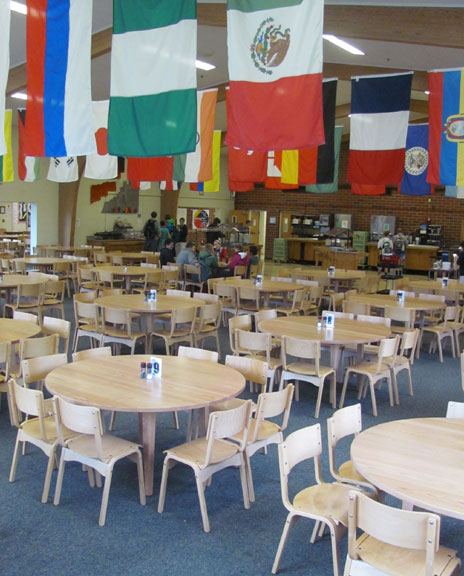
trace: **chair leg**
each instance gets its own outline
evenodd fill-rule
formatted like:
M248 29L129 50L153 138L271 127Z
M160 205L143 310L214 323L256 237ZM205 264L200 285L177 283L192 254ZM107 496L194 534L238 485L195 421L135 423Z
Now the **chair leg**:
M347 370L345 376L342 389L340 400L339 408L342 408L344 404L344 402L347 386L350 374L351 374L350 370Z
M66 449L62 448L60 461L57 478L54 497L54 506L59 505L62 487L63 476L64 474L65 462L64 458L65 450Z
M394 407L394 401L392 387L391 372L386 378L388 387L389 395L390 406Z
M207 512L206 502L204 492L204 483L200 475L199 471L195 471L195 475L198 495L201 513L204 531L208 533L210 532L210 527L209 520Z
M322 380L319 385L319 389L318 392L316 405L315 412L315 418L316 420L319 416L319 413L321 401L324 385L324 380Z
M338 535L335 528L332 523L328 523L330 530L331 541L332 547L333 569L334 576L339 576L340 572L339 558L338 551Z
M15 481L15 477L19 456L20 446L19 431L16 438L16 439L12 462L10 471L9 482L13 482Z
M104 526L105 524L107 508L111 484L112 476L113 469L111 468L105 478L105 480L103 492L99 518L99 525Z
M410 366L408 365L407 369L409 382L409 392L410 396L413 396L413 391L412 378Z
M179 429L179 426L178 415L176 411L173 412L173 417L174 427L175 429Z
M397 374L395 370L393 368L392 372L393 378L393 384L395 400L395 404L398 405L399 405L399 396L398 389Z
M246 473L245 486L248 485L247 493L249 497L248 506L246 506L245 497L244 498L244 502L245 508L249 508L250 506L249 502L255 502L255 497L253 480L251 468L251 464L249 455L245 452L244 458L244 462ZM241 475L242 487L242 491L243 489L242 471L240 473Z
M163 468L160 490L158 505L158 513L162 513L164 509L165 500L167 483L168 475L171 464L170 460L167 456L164 461Z
M437 334L438 347L439 353L439 358L441 363L443 363L443 354L441 340L439 334Z
M113 432L115 420L116 416L116 412L114 411L112 411L111 414L109 426L109 430Z
M276 554L272 568L272 573L275 574L277 573L279 566L281 557L287 540L291 526L294 520L298 519L293 513L289 513L286 520L281 537Z
M372 403L373 413L374 416L377 416L377 410L375 394L375 390L373 381L370 379L372 378L368 378L369 382L369 387L370 387Z
M42 495L42 500L41 498L42 503L47 503L48 499L50 484L55 460L56 446L54 446L49 456L44 485Z
M137 456L137 470L138 476L139 496L141 505L146 505L146 497L145 492L144 475L142 455L139 450L136 454Z

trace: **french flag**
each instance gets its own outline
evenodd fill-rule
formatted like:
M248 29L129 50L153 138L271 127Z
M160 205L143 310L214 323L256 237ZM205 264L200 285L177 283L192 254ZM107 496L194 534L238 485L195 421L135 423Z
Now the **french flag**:
M97 152L93 123L90 77L92 10L93 0L27 0L27 81L28 85L26 134L24 151L27 156L42 157L64 157L93 154Z
M402 180L404 169L406 140L407 136L412 78L412 72L402 74L360 77L352 78L350 148L347 179L353 183L373 185L398 183Z

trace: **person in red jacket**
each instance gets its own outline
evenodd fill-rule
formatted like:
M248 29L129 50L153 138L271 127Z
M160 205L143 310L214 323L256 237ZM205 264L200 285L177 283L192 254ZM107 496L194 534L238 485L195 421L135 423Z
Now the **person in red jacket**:
M234 251L234 254L231 259L229 264L228 269L233 273L236 266L244 266L248 267L249 263L249 257L248 252L243 251L243 248L241 244L238 244L233 247ZM246 276L246 272L245 274L242 276Z

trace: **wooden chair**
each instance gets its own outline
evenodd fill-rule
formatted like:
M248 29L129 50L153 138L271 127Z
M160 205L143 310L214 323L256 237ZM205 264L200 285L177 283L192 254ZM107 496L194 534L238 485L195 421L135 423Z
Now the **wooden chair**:
M296 386L295 399L299 401L299 381L301 380L319 387L314 417L318 419L324 385L326 378L330 378L330 395L332 407L335 408L336 404L336 374L333 368L320 365L321 349L320 342L306 340L285 336L281 337L282 371L280 383L280 389L284 388L284 383L290 380L296 381Z
M28 338L20 341L19 346L20 369L23 361L32 358L51 355L59 353L59 336L55 334L42 337ZM22 373L21 369L20 372L15 375L17 377L21 376Z
M43 355L22 360L21 365L21 370L23 383L26 388L29 388L31 384L36 383L40 390L43 386L46 376L54 369L64 365L68 362L66 354L52 353L53 354ZM45 404L49 413L52 413L51 399L45 399Z
M343 305L345 298L345 297L344 293L332 293L330 294L329 305L329 311L343 311Z
M240 356L226 355L225 364L238 371L242 374L250 385L250 392L254 392L256 388L260 387L260 393L266 392L268 375L268 366L266 362L261 359ZM233 398L224 402L233 404L237 398Z
M227 284L223 282L219 282L214 284L214 294L218 296L221 303L222 304L223 322L226 327L227 323L227 313L233 316L237 316L238 310L238 305L237 292L235 287Z
M131 280L131 288L132 292L144 292L151 289L162 290L164 289L164 278L165 272L159 269L152 269L145 271L144 281L142 283L139 279Z
M459 402L449 401L447 407L446 418L464 418L464 404L463 402Z
M340 402L340 408L343 407L347 385L351 374L357 374L364 377L367 380L371 393L373 412L374 416L377 416L377 408L375 394L375 385L383 380L387 380L389 392L390 406L394 406L391 376L391 368L395 361L399 340L398 335L393 338L385 339L381 340L376 363L364 361L358 364L347 367L344 380ZM358 399L360 399L364 391L364 382L359 388Z
M44 397L42 391L25 388L17 384L12 378L8 383L8 390L11 422L18 429L9 476L9 481L14 483L21 448L21 444L29 443L42 450L48 458L48 462L41 499L42 503L47 503L51 478L56 461L56 451L58 444L58 438L53 415L47 417L44 402ZM63 436L69 438L73 433L69 430L63 428ZM27 419L21 421L20 413L26 415Z
M102 329L100 323L97 305L93 302L84 302L79 299L77 299L75 294L74 301L74 307L75 329L73 341L73 351L77 350L78 341L80 337L86 337L90 338L92 348L95 341L100 345L102 340Z
M145 343L145 350L148 350L148 340L147 336L144 332L132 330L132 318L131 314L128 310L114 309L106 306L101 308L101 335L100 346L110 343L122 344L130 347L132 355L135 353L135 345L138 340L144 339Z
M57 281L48 281L43 286L43 299L40 308L40 323L44 313L54 310L61 312L61 318L65 320L64 307L64 301L66 286L65 280L59 280Z
M179 268L175 266L163 266L162 271L163 269L164 275L164 284L165 288L176 288L180 282L181 285L183 281L179 281Z
M139 494L141 505L145 505L146 501L144 483L142 456L139 445L124 439L105 434L100 411L98 408L74 405L58 397L54 397L55 419L59 442L62 447L54 500L54 505L59 505L65 466L66 461L76 461L97 472L97 485L100 481L100 475L105 477L99 520L99 525L104 526L114 464L125 457L134 457L137 463ZM65 433L67 428L80 435L70 438L66 438ZM89 474L90 479L94 476Z
M357 404L345 407L334 412L331 417L327 419L328 446L329 452L329 466L332 477L338 482L368 489L371 494L377 496L377 489L364 478L357 470L354 466L351 460L347 460L337 467L336 460L336 447L339 442L345 438L352 435L357 436L362 430L362 423L361 404Z
M286 316L295 315L301 315L301 312L304 312L304 305L307 297L306 292L303 288L302 290L295 290L291 299L291 303L287 306L279 306L275 308L276 312L277 312Z
M293 385L290 384L286 389L274 392L262 393L259 395L255 414L252 418L245 450L245 455L247 474L247 481L250 501L255 502L255 496L250 458L259 450L264 449L269 445L283 443L283 431L287 428L293 396ZM269 418L275 418L282 415L282 419L280 424L266 419ZM236 441L241 441L243 432L232 437Z
M415 329L407 332L404 332L401 339L399 347L399 352L395 359L391 369L392 370L395 399L396 404L399 404L399 399L397 377L400 372L406 370L408 374L409 388L409 395L413 397L413 389L411 371L410 365L414 363L414 358L419 336L419 330Z
M188 289L192 292L195 288L199 288L199 292L203 291L206 281L201 281L201 267L198 265L192 265L184 264L184 274L183 289L186 290Z
M166 291L166 296L171 296L185 298L191 298L192 294L189 292L184 290L168 288Z
M42 319L42 333L45 335L57 334L64 342L64 353L67 354L69 350L69 344L71 328L71 322L58 318L44 316Z
M351 313L355 315L361 314L362 315L370 315L371 310L369 304L364 303L351 300L347 300L345 299L342 304L343 312L347 313Z
M192 346L193 346L196 312L197 308L193 306L191 307L182 309L180 308L172 310L171 315L170 324L168 328L162 328L156 331L156 329L150 336L150 351L152 348L152 340L153 336L159 337L163 339L166 347L166 354L170 356L170 345L182 342L188 342Z
M220 412L216 411L210 414L206 437L202 437L182 445L166 450L165 454L158 507L158 512L162 513L164 509L168 472L177 463L181 463L191 467L195 475L204 531L209 533L210 527L204 491L205 486L213 474L227 467L239 467L244 505L247 510L250 506L246 478L246 468L244 452L248 438L251 410L251 399L237 408ZM239 444L226 440L244 431Z
M89 359L91 358L106 357L112 356L112 351L110 346L104 346L106 347L94 348L88 349L72 353L72 361L74 362Z
M31 313L14 310L13 315L13 319L17 320L30 322L36 324L38 324L38 316L35 315Z
M432 337L429 347L429 353L431 353L435 343L437 344L439 352L439 359L443 364L443 356L442 341L448 338L450 339L453 359L455 358L454 331L454 325L458 318L459 308L455 306L448 306L445 310L443 322L422 327L422 334L430 334Z
M11 356L11 342L4 342L0 344L0 364L2 367L0 370L0 408L1 406L1 394L3 393L8 394L8 388L7 384L10 377L9 372L9 367Z
M229 333L229 343L231 351L234 355L238 355L241 353L246 353L246 351L240 351L236 349L235 332L238 329L252 331L252 314L247 315L241 315L231 318L230 318L228 327Z
M215 294L213 294L202 292L194 292L193 294L193 298L199 300L200 300L208 304L218 303L219 301L219 296Z
M87 265L82 265L77 267L77 276L78 282L79 292L95 292L99 290L102 286L99 282L95 280L94 275L92 269L94 267Z
M360 492L351 491L349 495L348 536L348 553L345 566L344 576L371 575L382 575L409 576L414 573L426 576L448 576L460 574L461 562L454 550L439 546L440 516L427 512L418 512L389 507L373 500ZM358 529L364 532L357 538Z
M110 253L109 256L111 265L116 266L123 266L124 262L123 263L123 258L122 254L112 253Z
M314 543L321 524L329 528L331 537L333 570L334 576L340 576L338 552L338 541L346 531L348 494L351 488L340 483L324 483L321 476L320 456L322 452L322 446L321 429L319 423L292 433L278 446L281 489L283 504L288 511L287 517L277 551L272 569L273 574L277 573L282 555L291 527L296 519L305 518L316 521L310 542ZM313 460L315 473L316 484L307 487L297 493L291 502L289 494L289 477L292 470L297 464L309 460Z
M398 334L402 334L406 331L410 331L414 328L415 320L415 312L413 309L405 308L398 306L386 306L384 313L385 318L390 318L391 322L391 332Z
M258 288L245 286L238 286L237 289L238 311L239 314L243 314L254 313L264 308L260 304L260 292Z
M244 355L248 357L260 360L264 360L268 365L269 391L273 391L273 385L276 373L282 366L282 359L271 356L272 346L272 334L256 332L252 332L238 328L235 332L235 348L240 355Z
M111 289L116 288L122 288L124 285L124 278L118 278L116 274L112 272L105 270L99 269L97 268L95 272L100 289L111 288Z
M57 276L58 276L59 280L64 282L68 297L71 296L69 280L72 279L72 264L68 261L64 260L61 262L54 262L52 269L52 273Z
M220 329L222 311L221 302L216 302L218 303L206 304L200 307L198 316L195 320L193 338L194 336L194 346L199 346L200 343L207 338L215 338L217 351L220 356L219 327Z
M35 284L19 284L16 290L16 296L13 302L5 303L4 308L4 315L7 316L7 310L10 310L10 317L13 317L13 313L15 310L27 312L31 313L36 312L40 321L40 312L43 300L43 288L41 283Z
M179 346L178 351L178 357L184 357L188 358L201 360L205 360L217 363L219 359L219 352L207 350L200 348L193 347Z
M243 278L246 278L248 271L248 266L244 266L238 265L234 267L234 276L239 276Z

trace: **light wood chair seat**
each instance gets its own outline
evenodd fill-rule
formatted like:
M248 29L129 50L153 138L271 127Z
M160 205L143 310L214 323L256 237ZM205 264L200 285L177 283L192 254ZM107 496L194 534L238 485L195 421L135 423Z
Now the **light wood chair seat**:
M237 445L225 440L217 440L214 444L211 455L209 464L205 464L205 458L208 447L208 441L205 436L187 443L168 450L165 453L173 456L180 462L187 463L191 461L197 461L199 469L203 469L210 464L215 464L225 459L231 458L240 451Z
M163 339L166 347L166 352L168 356L170 353L170 346L182 342L188 342L190 346L194 346L194 332L197 307L193 305L191 307L183 309L175 309L171 312L170 319L170 325L156 330L151 334L150 338L159 337ZM150 339L150 350L152 346Z
M109 343L123 344L129 346L131 350L131 354L135 354L135 346L137 341L143 338L145 341L145 351L147 348L147 336L144 332L133 330L131 325L132 319L131 313L127 310L114 309L107 307L102 307L102 314L101 335L100 346L104 346Z

